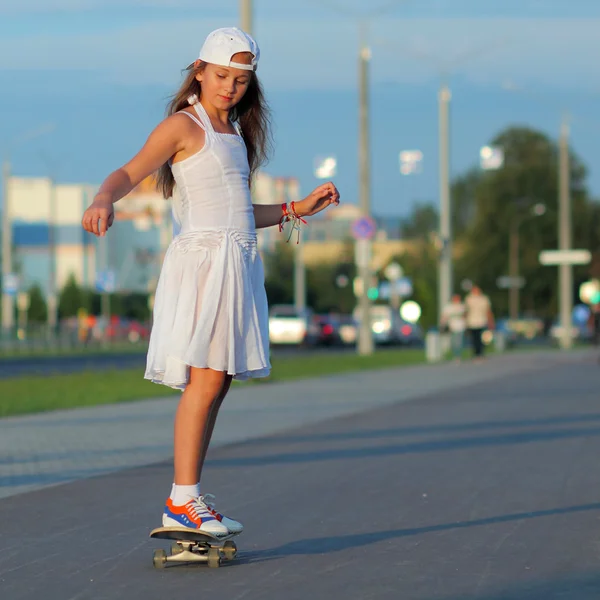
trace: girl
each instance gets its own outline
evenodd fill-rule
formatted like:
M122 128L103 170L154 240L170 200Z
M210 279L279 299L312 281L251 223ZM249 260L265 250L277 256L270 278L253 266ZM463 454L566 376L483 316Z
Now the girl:
M222 536L243 531L242 524L216 511L213 496L201 495L199 480L218 412L234 377L241 380L269 375L268 314L262 263L257 250L256 229L291 222L296 228L303 219L339 202L339 194L332 182L320 186L300 202L280 205L252 205L250 191L251 179L266 158L270 137L268 111L256 73L260 49L251 37L235 27L213 31L206 39L197 60L188 67L187 77L167 109L169 116L153 130L142 149L132 160L106 178L81 222L85 230L103 237L114 220L113 204L130 192L143 179L158 170L158 184L166 199L172 196L175 185L178 193L173 200L174 237L167 251L157 287L145 378L183 391L174 420L174 483L164 510L163 526L185 527Z

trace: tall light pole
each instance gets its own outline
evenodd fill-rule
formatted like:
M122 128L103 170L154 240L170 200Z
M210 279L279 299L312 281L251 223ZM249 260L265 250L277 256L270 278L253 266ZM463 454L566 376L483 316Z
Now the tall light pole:
M559 142L559 174L558 178L559 190L559 220L558 227L559 249L567 251L572 249L572 224L570 182L569 138L570 132L567 115L563 114ZM573 269L572 264L562 263L559 267L559 295L560 317L562 334L560 342L563 349L569 349L572 345L573 278Z
M301 314L306 308L306 272L303 248L304 244L302 235L300 235L296 245L294 245L294 303L296 311ZM298 202L300 199L300 192L299 181L295 178L291 178L287 180L287 191L290 201Z
M443 79L438 93L439 111L439 163L440 225L439 234L441 243L438 271L438 322L441 322L442 313L445 307L449 304L452 293L452 282L453 278L452 259L451 203L450 188L449 106L451 98L451 91Z
M2 212L3 216L2 225L2 330L3 334L9 335L14 325L14 307L13 297L8 291L8 278L12 273L12 228L9 198L9 184L11 173L10 161L6 156L2 166L2 188L3 208Z
M12 219L9 192L11 174L10 155L10 149L54 130L55 126L53 123L48 123L39 128L28 132L9 143L2 165L2 197L3 201L2 220L2 333L9 335L14 326L14 299L7 289L7 281L12 273L13 266L12 253Z
M253 26L253 0L240 0L240 19L241 29L252 36Z
M360 28L361 34L358 65L359 95L359 205L363 217L371 217L370 139L369 106L369 65L371 57L371 51L367 44L366 37L366 27L363 21ZM359 301L360 321L357 350L360 355L368 355L373 353L374 345L370 313L371 302L368 293L371 276L370 260L372 248L370 240L366 239L359 242L364 245L365 254L358 263L359 276L363 284L360 293Z

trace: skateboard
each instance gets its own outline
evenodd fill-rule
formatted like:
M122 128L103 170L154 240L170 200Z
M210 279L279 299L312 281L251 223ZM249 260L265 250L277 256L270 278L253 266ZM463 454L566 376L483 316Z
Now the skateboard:
M197 532L186 528L170 527L160 527L150 532L150 538L172 540L170 556L162 549L154 550L153 563L155 568L164 568L167 562L171 563L187 563L196 562L207 563L209 568L220 568L223 559L230 561L236 557L237 551L237 546L232 540L237 534L218 537L206 532Z

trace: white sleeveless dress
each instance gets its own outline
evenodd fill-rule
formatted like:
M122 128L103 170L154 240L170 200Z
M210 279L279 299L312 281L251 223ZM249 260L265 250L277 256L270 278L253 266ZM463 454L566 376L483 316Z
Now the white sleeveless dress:
M264 271L258 250L253 210L248 182L249 170L246 147L241 135L216 133L206 112L199 102L194 107L197 117L183 111L205 130L205 145L199 152L171 166L178 192L173 202L174 237L166 253L156 291L152 327L146 364L145 379L177 389L184 389L189 381L189 366L225 371L238 380L266 376L270 373L267 301L264 284Z

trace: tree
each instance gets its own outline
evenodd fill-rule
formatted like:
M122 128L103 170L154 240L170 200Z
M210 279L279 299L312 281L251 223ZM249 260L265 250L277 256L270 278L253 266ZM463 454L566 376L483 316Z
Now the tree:
M274 251L268 254L265 258L265 287L269 304L288 304L293 303L294 297L293 282L294 264L293 252L289 244L279 241L276 245Z
M508 274L509 238L511 227L518 227L520 246L520 275L526 278L526 285L521 294L521 309L545 316L555 315L557 303L556 272L554 268L541 268L538 257L540 250L557 248L558 204L558 149L555 143L542 133L528 128L514 127L499 134L491 143L503 147L505 158L504 168L492 172L470 171L453 183L453 204L459 208L456 241L463 251L456 262L455 283L466 277L479 284L491 297L497 314L507 314L508 296L506 290L498 290L496 281L499 276ZM596 248L600 240L598 228L598 205L590 200L585 183L586 169L575 154L571 153L570 183L573 209L573 238L581 247ZM544 216L532 217L532 207L541 203L547 208ZM575 281L585 278L585 268L576 268Z
M439 214L437 209L432 203L418 203L413 207L409 216L401 220L400 227L400 234L402 238L407 239L429 238L430 234L439 229Z
M39 284L35 284L28 289L29 299L29 306L27 314L28 322L43 323L47 321L47 305L43 293Z
M70 274L68 279L59 296L59 306L58 310L60 319L76 316L80 308L88 309L88 296L81 288L78 284L73 274Z

